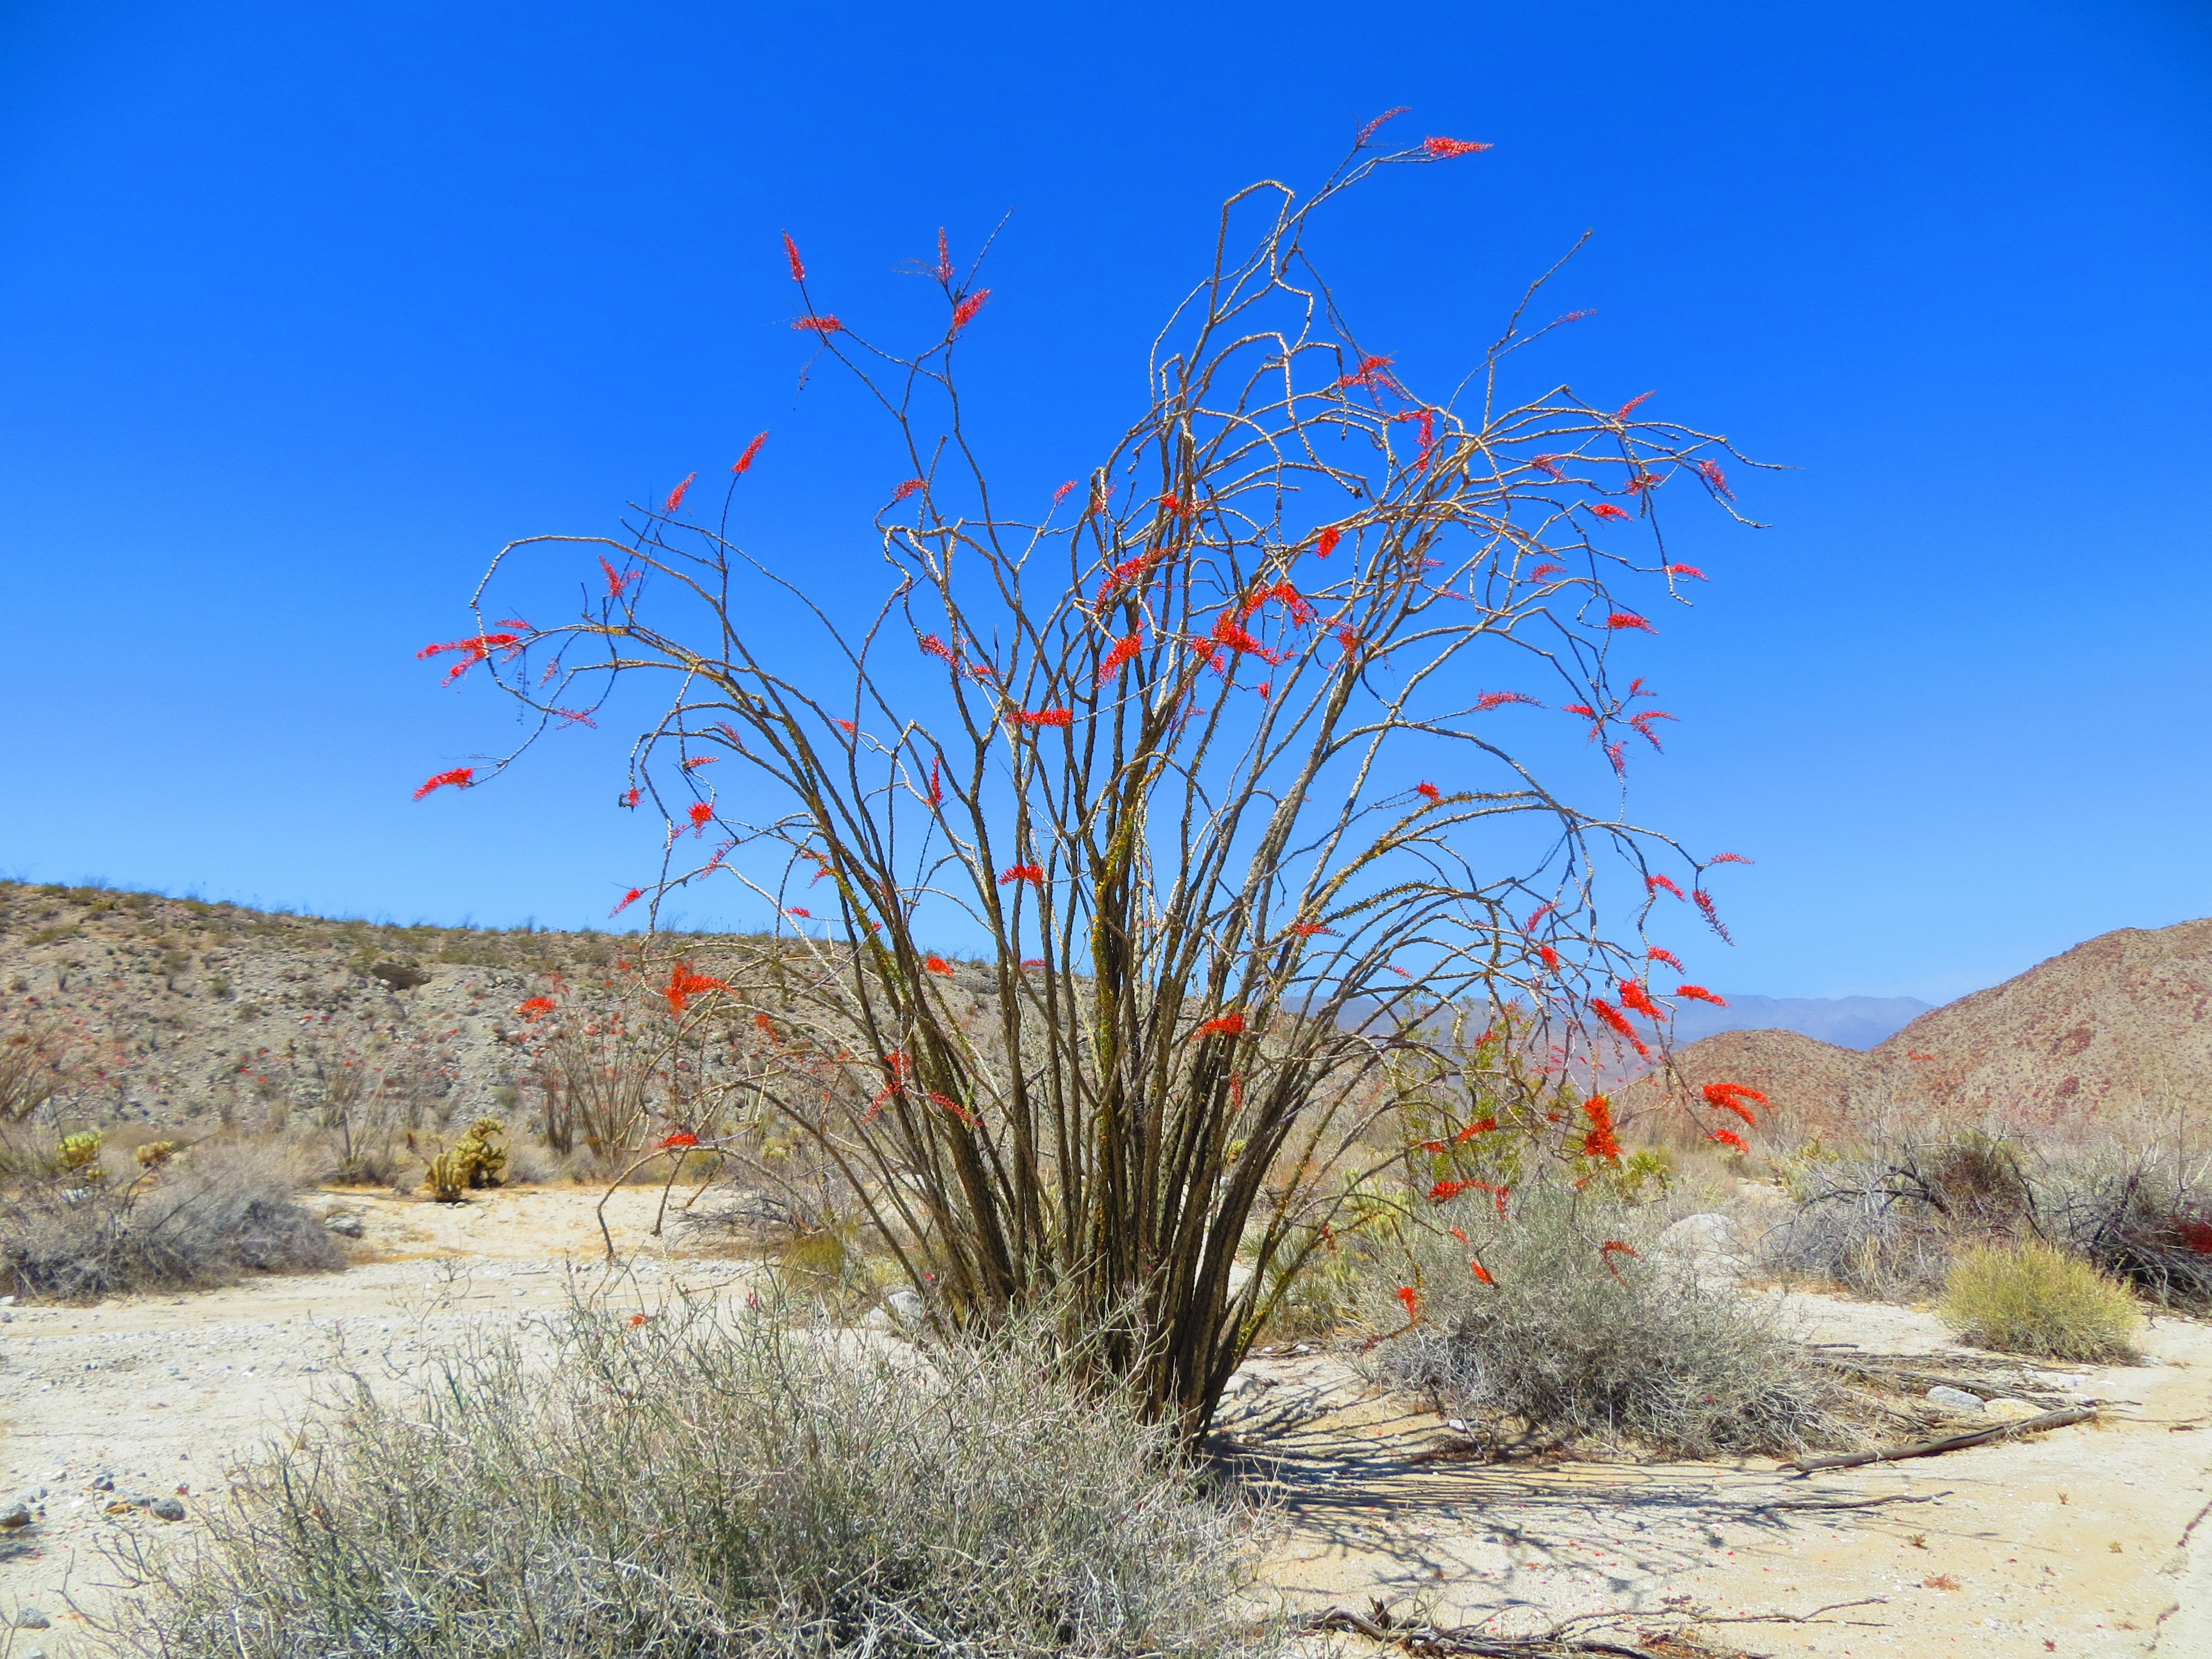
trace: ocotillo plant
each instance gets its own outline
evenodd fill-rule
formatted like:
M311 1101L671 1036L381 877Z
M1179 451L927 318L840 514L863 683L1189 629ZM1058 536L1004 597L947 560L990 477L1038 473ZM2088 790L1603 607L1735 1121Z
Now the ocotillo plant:
M1660 720L1640 678L1620 686L1614 660L1654 632L1644 611L1699 578L1659 538L1660 496L1692 494L1731 514L1724 439L1553 389L1524 402L1504 394L1510 358L1559 324L1523 326L1540 282L1456 398L1431 400L1358 340L1306 252L1313 216L1382 167L1447 161L1486 147L1444 138L1380 153L1370 129L1317 191L1257 183L1225 204L1212 268L1169 319L1150 356L1151 405L1085 477L1023 505L993 484L965 422L954 368L988 296L938 247L944 332L912 356L879 347L824 307L789 236L800 331L868 390L904 448L877 520L884 582L872 609L807 598L780 564L686 511L690 478L619 538L535 537L503 549L477 595L476 634L426 651L486 667L546 731L595 714L613 680L668 676L666 709L635 743L626 802L661 812L664 864L624 904L714 876L736 879L825 937L791 937L731 986L678 963L670 1000L753 1016L758 1101L819 1145L945 1317L990 1319L1044 1297L1115 1340L1085 1345L1188 1433L1200 1431L1297 1252L1311 1248L1404 1078L1430 1092L1466 1075L1442 1009L1511 1010L1572 1052L1587 1016L1600 1042L1643 1042L1627 1013L1651 1010L1644 953L1603 942L1599 908L1616 900L1624 936L1679 876L1717 927L1700 862L1620 814L1571 805L1513 757L1506 734L1547 702L1585 727L1617 775ZM489 592L524 555L573 558L581 544L602 564L581 615L552 628L491 620ZM793 668L783 628L760 622L766 601L798 605L820 627L839 677ZM1553 1132L1574 1156L1617 1157L1603 1104ZM957 926L989 943L981 966L960 968L932 949ZM1507 1083L1522 1042L1480 1048ZM473 767L433 777L423 790L481 781ZM762 453L757 439L732 468L735 491Z

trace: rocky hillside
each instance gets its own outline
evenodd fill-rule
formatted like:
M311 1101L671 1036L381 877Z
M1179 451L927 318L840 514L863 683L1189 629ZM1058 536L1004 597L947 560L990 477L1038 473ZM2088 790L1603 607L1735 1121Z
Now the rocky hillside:
M1730 1031L1686 1046L1674 1058L1676 1076L1692 1090L1714 1080L1743 1082L1771 1096L1773 1119L1792 1134L1832 1133L1883 1122L1908 1126L1930 1116L1995 1120L2082 1137L2147 1115L2166 1115L2201 1098L2212 1083L2212 919L2154 930L2123 929L2095 938L2007 981L1929 1012L1866 1053L1857 1053L1786 1031ZM1654 1082L1630 1091L1634 1105L1655 1105Z
M57 1103L70 1115L177 1125L213 1119L258 1126L324 1099L333 1079L350 1072L430 1124L507 1105L524 1060L522 1003L549 993L610 1009L631 993L617 971L629 936L401 927L256 911L233 905L93 889L0 884L0 1040L20 1036L58 1051L72 1074ZM725 942L702 935L672 943L709 960Z

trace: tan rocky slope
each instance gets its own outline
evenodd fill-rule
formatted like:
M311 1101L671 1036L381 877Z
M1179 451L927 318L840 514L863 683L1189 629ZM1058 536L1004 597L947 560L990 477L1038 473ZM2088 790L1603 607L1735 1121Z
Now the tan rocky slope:
M2120 929L2089 940L2001 984L1932 1010L1867 1053L1843 1049L1784 1030L1727 1031L1685 1048L1674 1057L1674 1075L1692 1091L1715 1081L1742 1082L1770 1096L1771 1120L1794 1135L1912 1124L1930 1115L1994 1121L2086 1137L2108 1127L2172 1112L2212 1085L2212 919L2156 929ZM1648 1108L1656 1103L1655 1079L1624 1093L1623 1105Z

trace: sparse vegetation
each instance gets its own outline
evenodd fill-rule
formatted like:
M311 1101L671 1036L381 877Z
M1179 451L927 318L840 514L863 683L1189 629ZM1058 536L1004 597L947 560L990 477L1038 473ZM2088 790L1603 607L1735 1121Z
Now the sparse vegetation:
M1694 1456L1732 1451L1789 1455L1855 1438L1838 1388L1813 1365L1770 1304L1741 1293L1732 1280L1651 1253L1651 1213L1594 1194L1542 1187L1519 1197L1502 1218L1490 1202L1450 1206L1413 1242L1415 1284L1375 1295L1375 1317L1405 1326L1408 1291L1419 1320L1376 1349L1376 1364L1386 1380L1428 1393L1442 1406L1499 1437L1600 1438Z
M303 1435L275 1448L206 1517L206 1547L140 1562L152 1583L124 1615L120 1644L145 1659L318 1659L348 1652L392 1659L629 1656L1266 1656L1280 1642L1235 1609L1259 1517L1229 1498L1204 1495L1164 1431L1144 1425L1126 1400L1079 1394L1050 1361L1033 1326L985 1346L911 1347L810 1327L782 1309L724 1309L679 1304L649 1320L578 1310L543 1355L490 1340L446 1358L419 1397L386 1405L364 1384Z
M2139 1317L2130 1291L2076 1255L2033 1240L2013 1248L1980 1247L1964 1254L1950 1271L1938 1311L1942 1319L1962 1340L1979 1346L2050 1358L2081 1362L2108 1362L2132 1358Z
M41 1170L36 1159L20 1153L10 1160L17 1172L0 1194L0 1260L16 1293L58 1299L91 1299L126 1291L198 1288L226 1284L255 1273L333 1270L343 1265L343 1255L324 1228L293 1201L298 1177L283 1148L216 1144L139 1161L136 1174L106 1168L97 1133L70 1136Z

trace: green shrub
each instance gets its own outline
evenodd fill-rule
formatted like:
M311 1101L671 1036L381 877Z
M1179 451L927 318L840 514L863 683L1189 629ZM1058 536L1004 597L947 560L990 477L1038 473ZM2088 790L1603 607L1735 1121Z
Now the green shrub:
M2033 1241L2016 1248L1983 1248L1964 1255L1951 1270L1939 1308L1940 1317L1960 1339L1980 1347L2078 1362L2131 1358L2138 1321L2134 1297L2124 1285L2103 1274L2087 1261Z
M1549 1435L1626 1439L1657 1449L1699 1456L1724 1451L1793 1455L1811 1446L1849 1443L1856 1433L1838 1411L1842 1395L1778 1322L1773 1303L1745 1295L1727 1275L1653 1255L1650 1213L1607 1198L1541 1187L1516 1196L1504 1217L1489 1200L1447 1206L1433 1219L1467 1235L1467 1241L1425 1227L1413 1240L1422 1321L1377 1350L1385 1379L1425 1390L1443 1407L1479 1423ZM1469 1268L1477 1259L1492 1280L1483 1284Z
M146 1659L612 1659L616 1656L1021 1659L1025 1656L1267 1655L1280 1645L1237 1608L1254 1543L1255 1514L1201 1493L1164 1430L1145 1426L1124 1404L1071 1388L1042 1342L1020 1334L988 1347L910 1345L781 1320L775 1310L698 1304L651 1318L578 1309L540 1340L485 1339L447 1359L417 1399L380 1399L367 1384L278 1443L206 1515L200 1544L139 1559L149 1581L120 1615L119 1646Z

